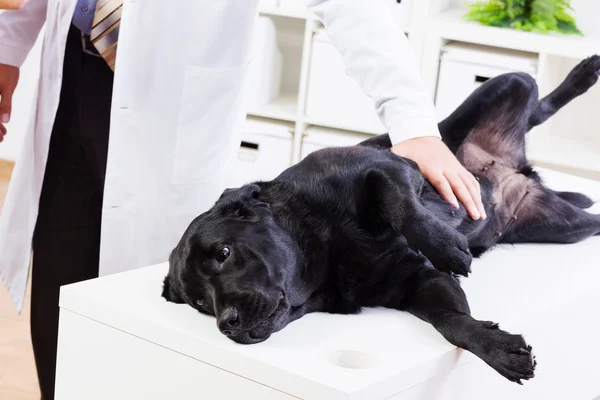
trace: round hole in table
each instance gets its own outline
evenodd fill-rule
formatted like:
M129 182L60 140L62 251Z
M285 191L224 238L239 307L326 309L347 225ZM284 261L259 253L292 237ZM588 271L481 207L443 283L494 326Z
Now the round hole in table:
M373 368L380 364L380 360L374 355L360 351L350 350L338 350L331 353L329 359L330 363L338 367L352 369L368 369Z

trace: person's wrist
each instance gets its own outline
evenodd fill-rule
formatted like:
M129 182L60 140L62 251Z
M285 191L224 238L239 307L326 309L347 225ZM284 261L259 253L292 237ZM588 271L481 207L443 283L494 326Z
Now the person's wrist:
M402 157L405 157L410 154L410 150L415 147L426 146L430 146L435 145L441 142L441 139L437 136L423 136L419 137L413 138L396 143L392 147L392 151L396 154Z
M441 138L438 126L435 118L431 116L423 116L419 117L408 117L395 122L391 124L385 124L388 128L388 133L392 144L404 143L414 139L426 137L434 137Z

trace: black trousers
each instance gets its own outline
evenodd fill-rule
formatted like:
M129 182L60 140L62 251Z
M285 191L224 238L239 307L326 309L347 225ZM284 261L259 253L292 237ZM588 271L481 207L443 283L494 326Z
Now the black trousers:
M91 55L83 51L81 34L76 28L70 27L66 48L60 101L52 132L48 161L45 173L39 206L39 213L33 239L32 294L31 311L31 333L36 365L43 400L54 400L59 308L59 286L98 277L101 214L104 180L106 165L113 77L113 73L102 58Z

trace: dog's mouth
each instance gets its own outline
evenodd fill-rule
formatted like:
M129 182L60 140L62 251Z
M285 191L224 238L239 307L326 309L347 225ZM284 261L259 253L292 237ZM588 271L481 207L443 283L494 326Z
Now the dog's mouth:
M283 328L284 326L284 320L290 309L290 305L285 296L283 296L278 305L273 312L264 319L250 329L249 330L239 331L236 335L227 336L232 340L241 344L254 344L262 342L269 338L271 334Z

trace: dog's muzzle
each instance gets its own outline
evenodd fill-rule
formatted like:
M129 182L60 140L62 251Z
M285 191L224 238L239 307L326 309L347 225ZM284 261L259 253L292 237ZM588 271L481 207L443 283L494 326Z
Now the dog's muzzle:
M243 325L243 318L248 318L239 314L235 307L229 307L222 312L218 319L218 326L221 333L238 343L245 344L252 344L261 342L267 339L273 333L281 329L284 325L285 318L290 310L290 305L283 292L280 296L278 305L270 314L249 329L240 329Z

